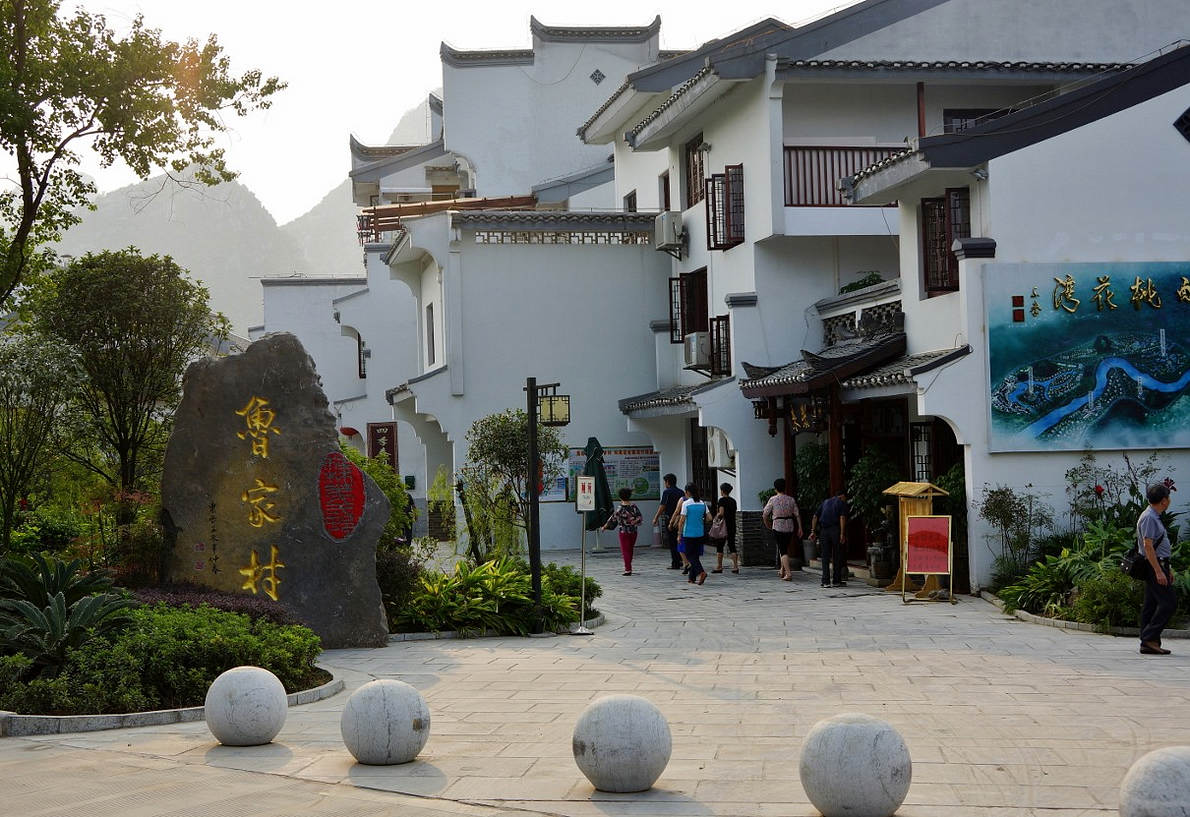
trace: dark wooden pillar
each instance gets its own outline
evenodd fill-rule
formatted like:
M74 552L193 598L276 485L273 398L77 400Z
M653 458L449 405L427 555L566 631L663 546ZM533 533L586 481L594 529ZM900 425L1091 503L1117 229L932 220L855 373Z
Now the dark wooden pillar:
M924 82L917 82L916 87L917 107L918 133L919 137L926 137L926 131L925 96Z
M829 466L830 490L832 496L837 495L844 488L843 461L844 457L842 431L843 425L842 406L837 385L829 386L828 421Z

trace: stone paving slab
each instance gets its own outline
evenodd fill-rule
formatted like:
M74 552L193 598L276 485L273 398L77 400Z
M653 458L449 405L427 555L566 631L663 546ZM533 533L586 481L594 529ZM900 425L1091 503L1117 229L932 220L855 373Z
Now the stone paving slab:
M320 659L352 690L371 678L401 678L420 689L432 711L431 738L417 761L398 767L361 767L343 749L337 726L346 695L290 709L287 725L270 747L219 747L201 722L98 733L0 739L0 774L21 799L5 803L4 814L414 814L544 814L571 817L695 817L700 815L790 817L815 814L796 777L803 737L818 720L841 711L862 711L887 719L903 734L914 761L913 781L900 816L1083 817L1116 815L1119 783L1133 761L1158 746L1190 743L1190 645L1169 657L1140 656L1133 639L1034 625L1006 616L985 600L964 596L958 604L902 604L899 596L856 583L837 589L819 589L816 573L780 583L771 569L717 574L697 588L664 568L669 554L645 548L625 578L611 553L588 558L589 571L605 586L597 605L608 619L589 637L406 640L378 650L330 650ZM644 695L667 715L674 738L673 758L653 791L618 796L594 791L572 761L569 738L577 716L588 703L613 691ZM1151 700L1166 713L1162 719L1136 713L1126 698Z

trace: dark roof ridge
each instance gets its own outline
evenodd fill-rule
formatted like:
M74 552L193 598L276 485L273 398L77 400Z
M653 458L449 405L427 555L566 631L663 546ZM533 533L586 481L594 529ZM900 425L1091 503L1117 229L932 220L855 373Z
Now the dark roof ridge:
M463 50L453 48L443 41L440 45L440 57L441 61L453 67L468 67L478 65L517 65L532 64L534 60L534 52L530 49Z
M647 26L548 26L542 23L534 16L530 17L530 32L535 38L549 42L575 41L588 42L646 42L660 32L661 17L658 13Z

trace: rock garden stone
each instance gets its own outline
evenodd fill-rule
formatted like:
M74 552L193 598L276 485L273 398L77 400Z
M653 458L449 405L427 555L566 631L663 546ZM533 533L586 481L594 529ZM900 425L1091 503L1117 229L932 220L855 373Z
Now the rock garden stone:
M353 692L348 699L341 717L341 734L346 747L359 763L370 765L392 765L413 761L426 743L430 733L430 712L422 695L412 685L396 680L382 679L369 682Z
M672 748L672 737L666 718L654 704L642 697L630 695L611 695L592 702L580 715L573 730L572 747L576 765L597 790L609 792L636 792L648 790L663 773L670 759Z
M294 335L282 333L265 336L240 354L197 361L188 368L166 455L162 485L162 515L170 556L169 579L199 583L224 591L255 595L288 607L322 638L324 648L382 646L387 642L387 625L375 572L376 541L388 519L390 504L374 482L341 454L335 422L312 361Z
M800 759L800 780L809 800L826 817L891 817L903 803L910 787L912 767L909 751L900 734L888 722L860 713L844 713L818 722L805 737Z
M1190 746L1172 746L1155 750L1145 755L1135 762L1126 774L1120 788L1119 811L1120 817L1188 817L1190 813Z
M213 681L206 694L204 713L208 728L220 743L231 746L249 746L267 744L281 731L287 716L287 697L282 683L274 674L263 668L251 666L241 666L225 671Z

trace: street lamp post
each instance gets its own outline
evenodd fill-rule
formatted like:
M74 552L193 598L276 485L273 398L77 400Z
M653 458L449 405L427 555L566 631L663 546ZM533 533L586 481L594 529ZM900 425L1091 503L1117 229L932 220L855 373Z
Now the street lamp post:
M528 506L528 544L532 595L535 613L532 628L532 633L539 634L545 629L541 612L541 578L539 480L540 475L537 426L540 418L543 425L559 426L569 424L569 396L555 394L559 383L538 385L535 377L528 377L526 381L528 436L527 478Z

